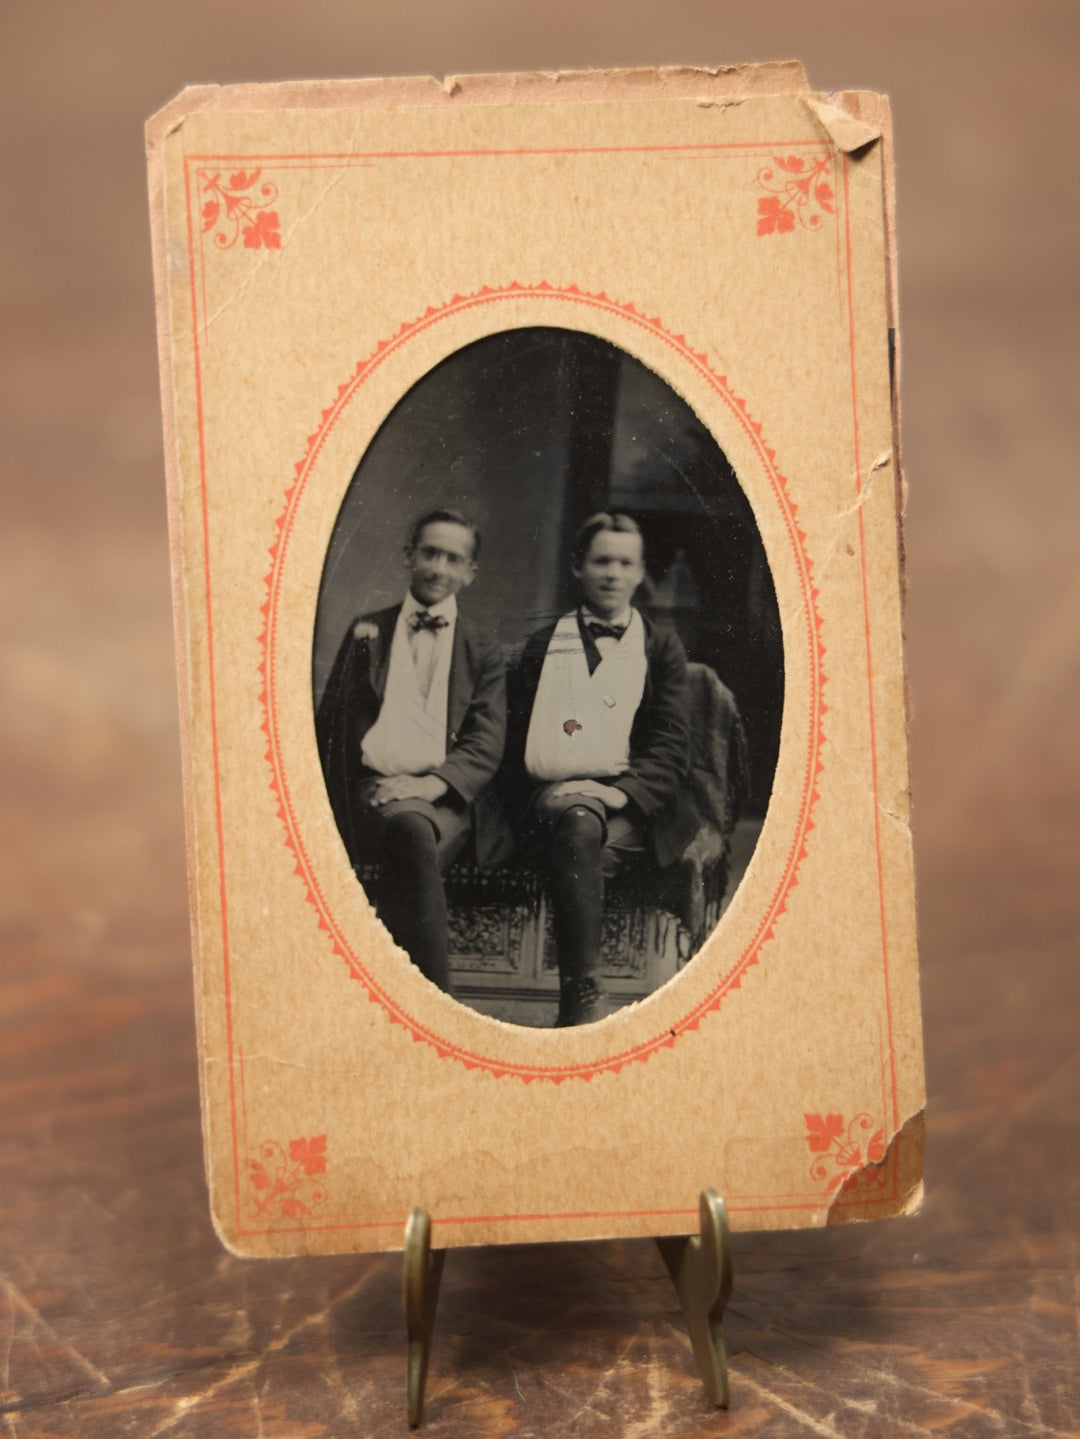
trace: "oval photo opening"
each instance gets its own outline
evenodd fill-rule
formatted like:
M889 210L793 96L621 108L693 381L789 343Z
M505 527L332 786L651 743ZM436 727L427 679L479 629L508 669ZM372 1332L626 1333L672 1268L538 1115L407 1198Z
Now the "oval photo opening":
M313 651L313 692L320 757L334 817L356 875L390 933L427 977L463 1004L509 1023L539 1027L589 1025L674 979L715 928L747 868L765 816L778 754L784 683L780 624L773 582L752 509L718 443L684 401L657 375L627 353L590 333L536 326L493 334L454 353L426 374L397 404L358 463L336 521L322 576Z

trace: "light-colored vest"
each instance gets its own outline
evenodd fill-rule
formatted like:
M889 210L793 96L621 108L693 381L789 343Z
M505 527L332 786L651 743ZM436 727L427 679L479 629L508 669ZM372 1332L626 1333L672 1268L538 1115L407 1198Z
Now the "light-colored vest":
M408 622L403 608L399 614L392 638L386 684L379 716L362 741L362 759L369 768L384 776L424 774L441 765L446 759L449 683L454 631L452 624L440 633L433 674L426 699L421 694L411 647Z
M539 679L526 742L525 767L530 776L545 783L572 778L597 778L614 776L628 769L631 728L644 692L647 669L644 641L644 625L639 612L633 609L627 630L590 675L576 612L562 616L552 633Z

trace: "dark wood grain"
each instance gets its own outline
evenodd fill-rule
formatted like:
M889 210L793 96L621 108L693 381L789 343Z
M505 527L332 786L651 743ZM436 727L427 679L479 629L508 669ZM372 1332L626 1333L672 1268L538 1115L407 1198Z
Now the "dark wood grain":
M736 1239L736 1283L728 1325L733 1409L710 1411L695 1376L674 1290L649 1242L454 1252L445 1267L425 1432L438 1435L1024 1436L1080 1433L1077 1267L1078 926L1080 629L1076 246L1080 205L1071 172L1080 14L1066 2L812 6L763 0L748 14L675 0L631 24L626 7L377 4L75 5L8 6L3 47L2 415L6 482L0 542L0 790L3 796L0 1061L0 1408L8 1436L342 1436L404 1433L404 1335L395 1258L234 1261L212 1235L202 1177L141 120L187 80L803 56L817 85L888 88L897 112L905 381L905 459L910 483L908 648L915 713L914 768L929 1088L927 1202L918 1218L886 1225Z

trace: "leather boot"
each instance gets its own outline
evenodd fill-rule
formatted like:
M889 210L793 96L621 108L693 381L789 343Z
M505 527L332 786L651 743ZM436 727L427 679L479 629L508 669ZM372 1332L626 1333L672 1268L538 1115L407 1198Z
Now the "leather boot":
M606 996L595 978L591 975L560 978L560 992L558 1013L554 1027L573 1027L598 1021L608 1014Z

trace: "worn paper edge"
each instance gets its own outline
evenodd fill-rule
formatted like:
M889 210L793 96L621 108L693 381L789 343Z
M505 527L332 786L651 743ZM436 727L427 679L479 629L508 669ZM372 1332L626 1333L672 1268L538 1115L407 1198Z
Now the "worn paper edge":
M823 97L808 96L805 103L834 144L854 159L869 146L879 142L882 149L882 192L886 302L891 352L890 396L894 495L902 625L907 596L907 576L904 531L908 494L902 463L900 416L900 334L892 115L888 96L875 92L847 91ZM826 1225L867 1222L869 1218L911 1216L920 1212L924 1197L925 1104L904 1119L891 1133L883 1159L876 1163L868 1163L853 1174L830 1205ZM840 1202L855 1188L892 1164L899 1165L906 1150L910 1156L904 1168L916 1174L887 1215L865 1215L857 1206ZM907 665L902 663L906 741L910 755L911 705ZM906 827L911 830L911 797L909 788Z
M805 97L806 106L833 144L857 161L869 146L880 143L882 154L882 194L886 275L886 302L891 352L891 400L893 478L902 625L906 610L908 580L906 562L905 523L908 500L908 489L903 462L901 428L901 334L900 330L896 217L896 187L892 114L888 95L871 91L844 91L826 95L812 94ZM906 662L903 671L906 738L910 755L912 707ZM908 808L910 829L911 797L909 791Z
M899 577L902 627L906 611L908 581L906 560L905 525L908 498L908 488L903 462L901 416L902 350L898 277L898 255L896 221L896 180L891 106L887 95L865 91L845 91L827 97L832 106L841 108L876 132L882 151L882 197L885 239L886 295L887 315L891 341L891 414ZM910 755L912 708L906 661L903 671L906 736ZM910 828L911 797L909 792L908 808ZM916 875L916 910L917 914L917 879Z
M350 80L296 81L226 85L207 84L188 86L146 122L147 146L150 153L189 116L204 110L225 111L291 108L356 108L427 107L451 104L486 105L537 104L690 98L706 103L737 102L750 96L804 94L809 88L802 62L791 60L704 67L676 66L550 71L501 72L447 76L442 81L433 76L377 77Z
M908 588L905 537L908 490L903 464L901 433L901 353L896 216L896 185L892 112L888 95L870 91L843 91L825 97L809 96L806 102L835 143L857 162L859 154L875 143L881 146L882 199L884 235L885 295L891 354L890 394L892 454L902 651ZM907 1146L914 1159L907 1167L915 1169L917 1177L888 1217L918 1214L924 1199L925 1097L922 1106L904 1118L890 1137L884 1160L860 1170L856 1179L895 1161ZM911 749L912 706L906 657L902 652L901 667L903 687L905 738L909 757ZM865 1222L866 1216L846 1211L833 1202L826 1223ZM906 829L912 830L912 803L909 760ZM913 875L913 902L917 925L918 905L917 875ZM925 1095L925 1079L920 1090Z

